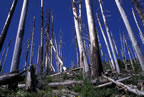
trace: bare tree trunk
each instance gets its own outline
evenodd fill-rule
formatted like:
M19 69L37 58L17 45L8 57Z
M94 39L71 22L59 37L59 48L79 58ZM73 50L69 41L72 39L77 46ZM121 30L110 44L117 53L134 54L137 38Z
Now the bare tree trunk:
M34 38L35 26L35 15L33 18L33 29L32 34L31 45L30 58L30 64L32 64L33 60L33 53L34 47L33 49L34 45Z
M15 45L13 56L11 64L10 72L18 72L19 70L19 66L20 58L22 47L22 42L24 34L24 30L26 17L27 13L28 5L28 1L30 0L24 0L23 3L22 12L21 10L21 15L19 23L19 27L18 28L16 40ZM17 87L17 83L11 83L10 85L9 83L9 88L14 89Z
M132 0L132 2L136 10L139 15L139 16L142 21L142 22L144 26L144 13L139 2L139 0Z
M118 57L119 60L120 58L119 54L116 43L113 36L112 32L110 32L111 34L112 41L117 55Z
M27 66L28 61L27 63L28 60L29 52L30 43L28 39L27 41L27 45L26 52L25 61L24 70L26 70Z
M140 38L143 44L144 44L144 37L141 29L140 28L140 27L136 18L136 16L132 7L132 13L137 27L139 31Z
M43 0L41 0L41 29L40 42L40 75L43 71Z
M115 70L115 65L110 51L110 48L107 41L105 34L103 30L99 19L98 14L97 15L97 19L101 32L104 39L104 41L106 45L110 59L110 60L112 64L111 68L113 69L111 70Z
M122 18L126 27L131 41L134 48L136 52L141 65L142 71L144 71L144 57L140 47L137 41L132 29L127 17L124 10L121 5L119 0L115 0L117 6L120 12Z
M11 5L10 11L8 15L7 19L4 26L0 36L0 52L3 46L4 41L5 39L10 25L13 15L14 12L17 4L17 0L13 0L12 7Z
M86 9L88 24L89 29L90 43L90 55L92 68L91 69L91 76L95 78L99 76L101 76L101 74L103 71L101 60L100 55L98 40L97 36L97 32L95 26L93 14L92 9L92 3L91 5L92 1L90 0L85 0Z
M18 68L19 68L19 64L21 52L22 48L21 49L22 45L22 42L24 34L24 30L26 17L28 6L28 1L30 0L24 0L22 9L21 14L20 20L19 23L17 34L15 45L13 56L11 66L10 72L15 72L19 71Z
M130 52L127 42L126 38L124 38L124 39L127 49L130 61L133 71L135 71L134 65Z
M110 32L107 24L106 17L105 17L103 9L101 0L99 0L100 7L103 19L105 27L107 34L109 42L110 43L111 49L115 63L115 65L117 73L120 73L120 70L117 58L115 52L114 46L113 45L112 40L110 36Z
M76 5L75 0L73 0L72 3L73 10L73 14L75 26L76 33L78 46L80 55L80 66L83 67L83 71L84 75L87 75L85 76L89 75L89 68L87 59L85 51L84 46L81 35L81 31L80 33L81 29L80 25L79 27L80 24L79 23L79 18L78 20Z

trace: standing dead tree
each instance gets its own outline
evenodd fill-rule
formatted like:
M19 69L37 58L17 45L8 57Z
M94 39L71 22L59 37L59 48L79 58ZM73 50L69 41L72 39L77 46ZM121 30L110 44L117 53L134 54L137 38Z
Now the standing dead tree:
M0 36L0 52L3 46L4 41L6 37L10 24L15 10L17 4L17 0L13 0L12 7L11 5L10 11L8 15L7 19L4 26Z
M19 64L20 58L22 47L22 43L24 34L24 30L26 17L28 6L28 1L30 0L24 0L22 9L21 14L21 15L18 28L16 40L15 45L13 56L11 66L10 72L15 72L19 71L18 68L19 68Z
M120 13L125 25L129 35L130 39L135 50L137 55L140 62L142 71L144 71L144 57L139 44L138 43L135 36L131 26L129 22L125 12L122 6L121 5L119 0L115 0L115 1Z
M25 61L24 70L26 70L27 66L27 65L28 61L27 63L28 59L29 53L30 42L31 41L27 40L26 50Z
M112 67L111 65L112 70L115 70L115 66L111 53L110 48L108 44L108 42L106 38L105 34L102 28L102 26L100 22L100 20L98 16L98 14L96 14L98 23L103 37L104 39L104 41L106 45L108 52L108 54L110 58L111 63Z
M0 73L2 69L2 63L6 50L6 48L4 48L3 52L0 59Z
M79 18L77 14L77 11L76 4L75 0L72 0L72 4L73 14L75 26L77 41L80 55L80 65L83 69L84 76L85 75L89 75L89 69L88 62L85 51L84 46L81 35L81 26L80 25L82 24L79 24Z
M28 5L29 0L24 0L23 3L23 5L20 18L18 29L17 34L15 45L13 56L11 64L10 72L18 72L19 70L19 64L22 47L22 44L24 33L25 22L27 13ZM17 83L11 83L10 85L9 83L9 88L14 89L17 87Z
M101 76L101 74L103 71L101 60L100 55L98 40L97 36L97 32L95 26L94 19L93 15L94 17L92 10L92 0L85 0L85 4L86 8L87 18L89 30L90 44L90 59L91 57L90 61L92 66L91 69L91 75L94 79L95 78L99 76Z
M136 18L136 16L132 7L132 13L137 27L139 31L139 35L142 42L144 45L144 37L141 29Z
M31 44L30 57L30 63L31 65L33 61L33 57L34 45L34 39L35 27L35 15L33 18L33 24L32 35Z
M43 14L43 0L41 0L41 28L40 41L40 75L43 71L43 20L44 22L43 17L44 19Z
M111 38L109 29L107 23L106 18L104 14L104 11L102 6L102 2L103 1L99 0L100 9L101 11L104 23L107 34L110 45L113 56L115 63L115 65L117 73L120 73L120 70L117 58L115 52L115 51L112 40Z
M139 0L132 0L132 2L137 12L138 13L141 20L144 26L144 13L141 7Z

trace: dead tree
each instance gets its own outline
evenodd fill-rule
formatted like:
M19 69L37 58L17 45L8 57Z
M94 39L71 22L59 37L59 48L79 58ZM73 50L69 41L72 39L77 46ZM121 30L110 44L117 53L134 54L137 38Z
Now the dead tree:
M26 51L25 61L24 70L26 70L27 66L27 62L28 64L27 60L28 62L29 50L30 44L29 40L27 40Z
M13 0L12 7L11 5L10 11L8 15L7 19L4 26L0 36L0 52L3 46L4 41L6 37L10 24L15 10L17 4L17 0Z
M24 33L25 22L27 13L28 5L28 1L30 0L24 0L22 9L21 14L21 15L18 28L16 40L15 45L13 56L11 66L10 72L15 72L19 71L18 68L19 68L19 64L22 47L22 44Z
M137 27L139 31L139 35L142 42L144 45L144 37L141 29L136 18L136 16L132 7L132 13Z
M50 49L49 51L50 47L50 25L51 21L50 16L51 18L51 12L49 10L48 15L48 19L46 33L46 43L45 56L45 65L46 69L46 73L47 75L49 71L50 61L50 55L49 57L50 53L49 55L50 51L49 53Z
M120 73L120 70L117 58L116 56L114 47L112 41L110 34L110 33L107 23L106 18L104 14L104 11L102 6L102 2L103 1L99 0L99 3L101 12L103 19L105 27L107 34L110 45L113 56L115 63L115 65L117 73Z
M112 66L111 65L112 70L115 70L115 66L111 53L110 48L108 44L108 42L106 38L106 36L102 28L102 26L100 22L100 20L98 16L98 14L95 15L97 15L97 19L101 32L104 39L104 41L106 45L109 57L110 57L110 59Z
M125 37L124 38L124 39L127 49L130 61L133 71L135 71L134 64L130 53L130 49L129 49L127 41Z
M73 14L75 26L77 41L80 55L80 65L83 69L84 76L85 75L89 75L89 68L87 59L85 51L84 46L81 35L81 28L79 24L79 19L77 13L76 3L75 0L72 0L72 4Z
M141 20L144 26L144 13L140 4L139 0L132 0L132 4L133 4L137 12L138 13Z
M28 6L28 1L30 0L24 0L23 3L23 5L20 18L18 29L17 34L15 45L13 56L11 64L10 72L18 72L19 70L19 65L21 53L22 47L22 43L24 34L24 30L26 17ZM17 83L11 83L10 85L9 83L9 88L14 89L17 87Z
M139 44L138 43L134 34L131 26L129 22L125 12L121 5L119 0L115 0L115 1L120 13L125 25L129 35L131 41L134 48L136 52L141 65L142 71L144 71L144 57Z
M40 75L43 71L43 20L44 22L43 17L44 19L43 14L43 0L41 0L41 28L40 41Z
M94 17L92 10L92 0L85 0L85 4L86 8L87 18L89 30L90 44L90 59L91 57L90 61L92 66L91 69L91 76L95 78L99 76L101 76L101 74L103 71L101 60L100 55L98 40L97 36L97 32L95 26L94 19L93 15Z
M33 49L34 45L34 38L35 26L35 15L33 18L33 26L32 35L31 44L30 57L30 64L32 64L33 59L33 55L34 47Z
M120 60L120 58L119 54L115 40L113 36L112 32L110 32L113 44L117 55L118 56L118 60Z

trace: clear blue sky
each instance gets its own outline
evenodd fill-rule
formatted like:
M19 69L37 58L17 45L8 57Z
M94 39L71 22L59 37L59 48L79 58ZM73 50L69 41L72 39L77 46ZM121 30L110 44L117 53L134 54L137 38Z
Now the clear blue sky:
M59 35L60 29L63 33L63 54L64 62L66 66L70 66L71 62L74 61L76 62L75 42L74 35L74 24L73 20L72 7L71 0L44 0L44 12L45 20L46 22L46 17L48 13L48 9L51 9L54 17L54 31L56 34L57 40L59 40ZM34 55L36 56L37 55L37 51L40 40L40 0L29 0L29 6L27 16L25 31L24 36L23 45L23 49L21 57L21 63L20 61L21 66L24 65L24 60L26 45L26 40L31 37L32 23L33 19L32 21L33 16L36 16L36 22L35 41ZM112 15L111 16L107 18L108 25L113 34L117 44L118 48L120 48L120 41L119 35L121 32L125 32L128 37L127 32L124 25L118 10L114 1L115 0L103 0L103 5L105 12L106 16ZM22 6L23 0L18 0L18 2L8 33L4 46L5 48L8 43L8 40L12 39L12 41L8 57L6 64L6 71L9 71L9 69L11 62L16 37L18 24ZM1 12L0 19L0 32L2 29L6 19L13 0L1 0L0 3L0 14ZM125 10L127 14L135 34L142 48L143 48L143 46L140 40L138 33L138 31L134 22L131 12L131 8L133 7L130 1L131 0L122 0L122 3ZM82 10L83 24L87 26L87 19L86 17L84 0L82 0L83 4L82 6ZM100 36L100 39L102 43L102 47L104 52L107 53L106 47L102 36L97 23L96 24L97 30ZM94 15L97 11L98 12L100 17L101 15L99 7L97 0L91 0L93 1L94 11ZM141 26L141 20L139 23L140 23ZM102 22L102 18L101 16L101 20ZM141 30L144 31L144 29Z

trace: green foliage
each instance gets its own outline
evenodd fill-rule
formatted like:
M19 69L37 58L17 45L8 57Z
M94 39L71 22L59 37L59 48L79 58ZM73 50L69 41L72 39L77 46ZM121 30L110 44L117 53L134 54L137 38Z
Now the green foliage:
M48 83L52 82L53 80L53 78L51 76L47 76L49 77L46 77L45 82Z
M65 80L69 77L68 76L65 72L62 77L63 77L64 81Z

